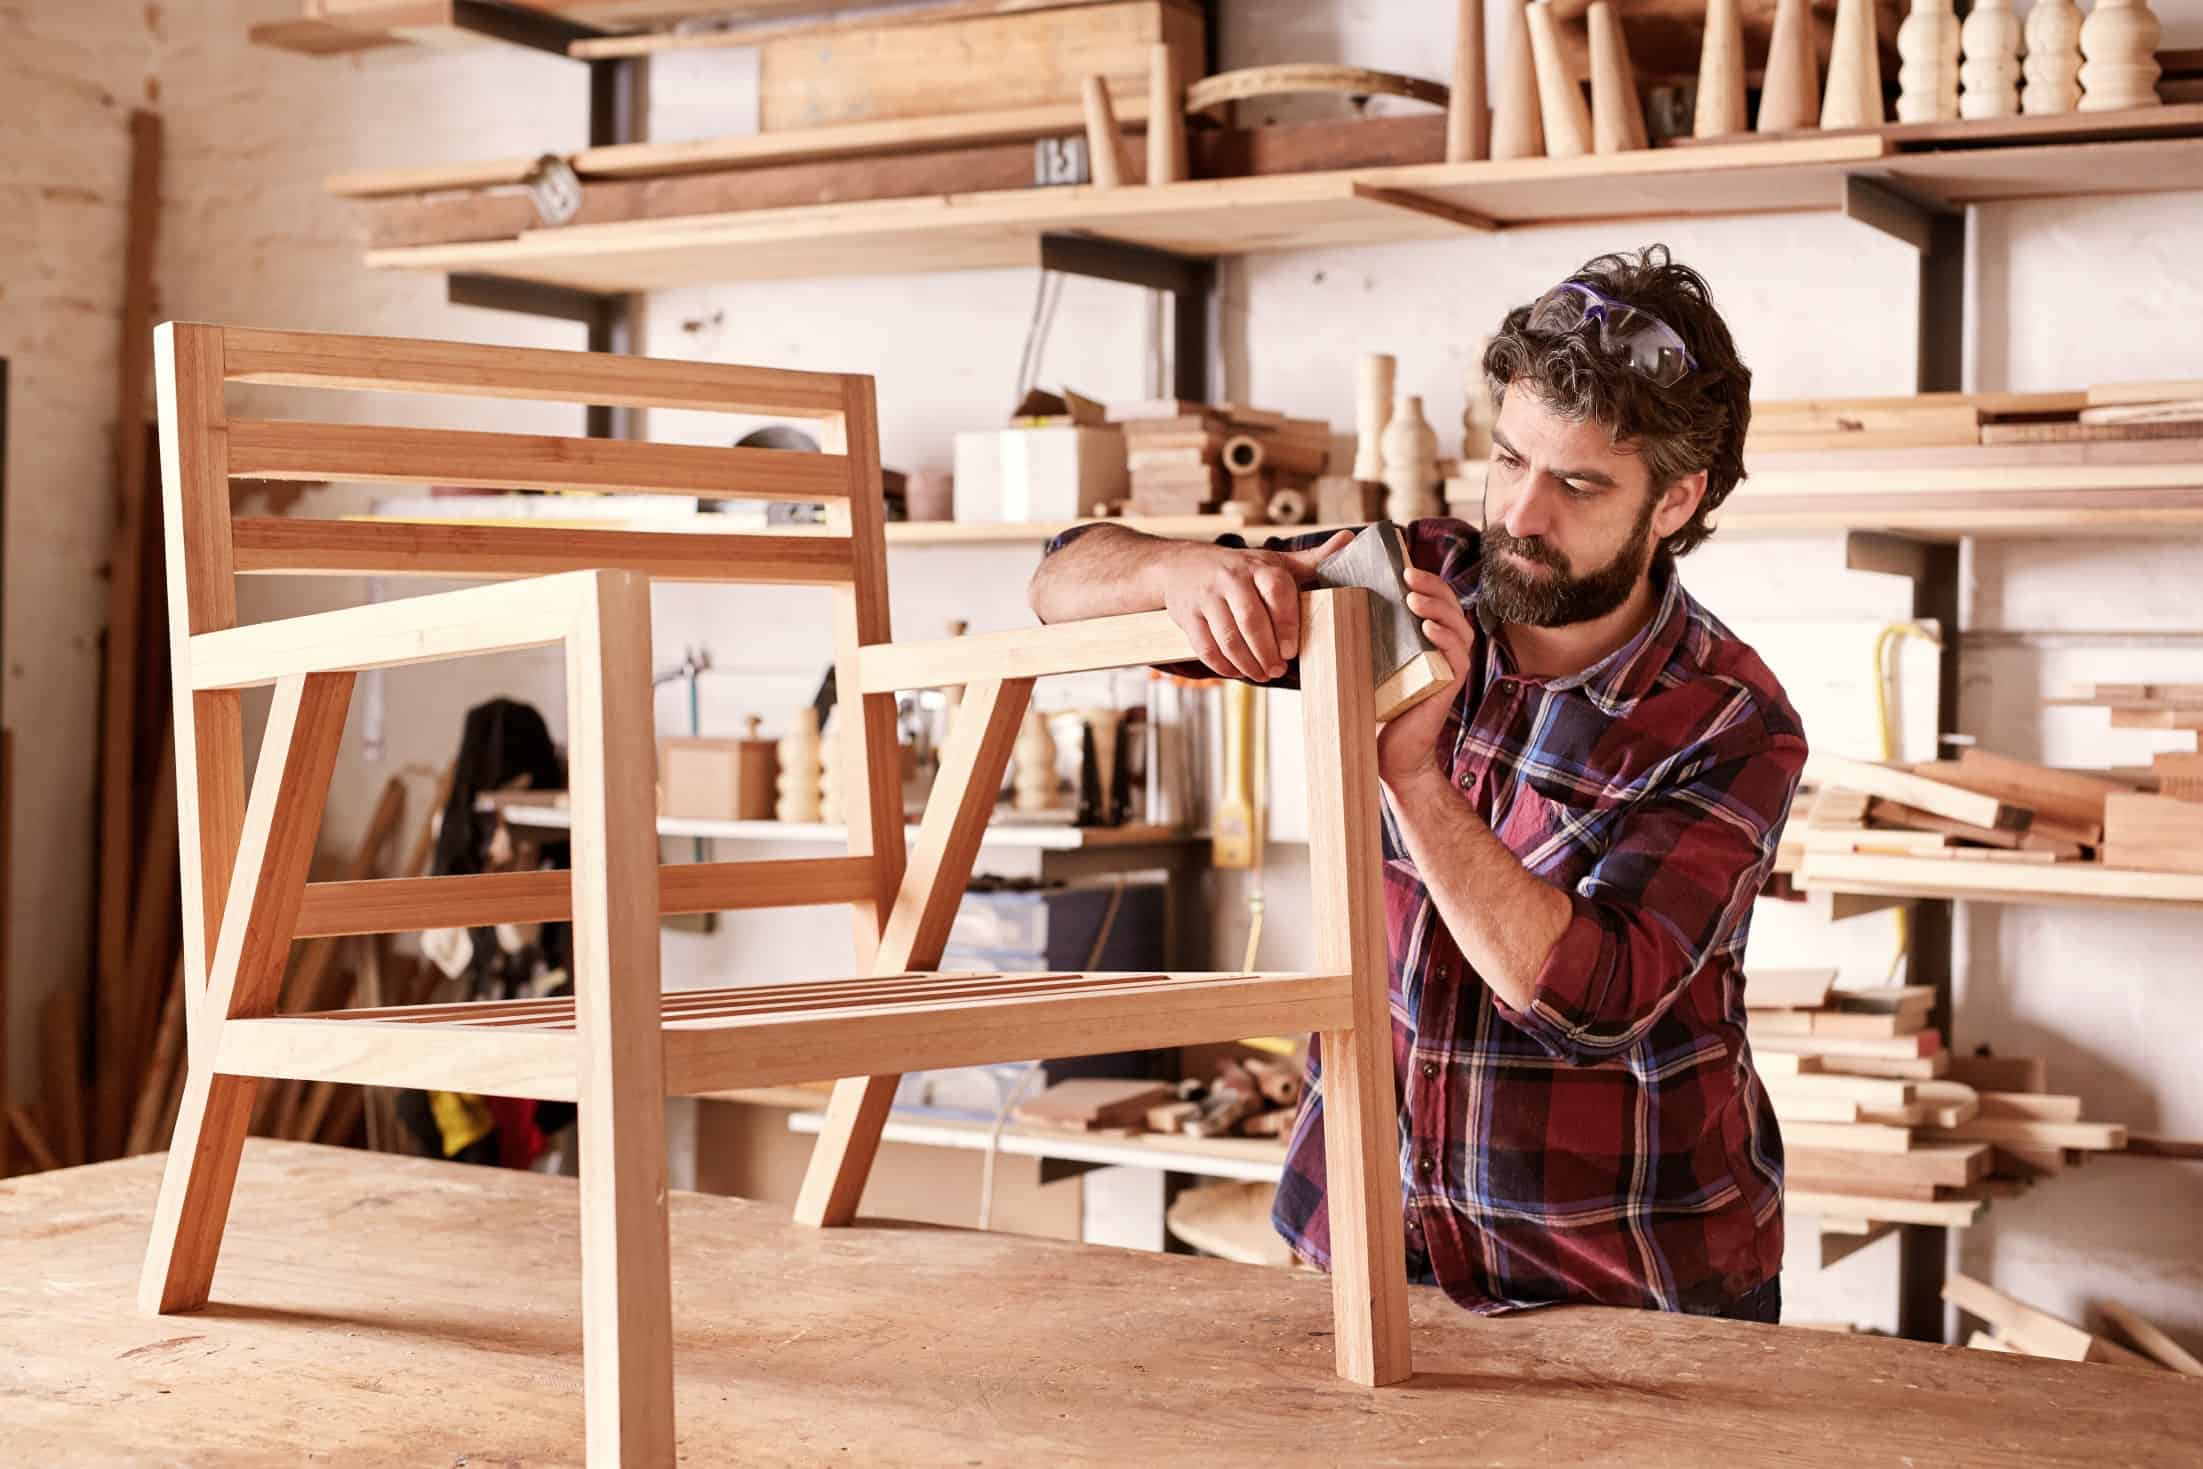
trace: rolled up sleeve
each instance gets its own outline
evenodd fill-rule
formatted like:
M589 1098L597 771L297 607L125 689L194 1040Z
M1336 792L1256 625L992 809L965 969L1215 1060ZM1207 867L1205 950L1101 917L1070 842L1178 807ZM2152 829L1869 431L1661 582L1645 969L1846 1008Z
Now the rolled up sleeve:
M1614 1056L1642 1040L1737 929L1768 874L1806 756L1805 742L1791 734L1768 739L1763 733L1740 752L1732 746L1701 761L1695 773L1627 810L1611 843L1570 893L1574 913L1536 978L1529 1008L1506 1013L1557 1058L1588 1064Z

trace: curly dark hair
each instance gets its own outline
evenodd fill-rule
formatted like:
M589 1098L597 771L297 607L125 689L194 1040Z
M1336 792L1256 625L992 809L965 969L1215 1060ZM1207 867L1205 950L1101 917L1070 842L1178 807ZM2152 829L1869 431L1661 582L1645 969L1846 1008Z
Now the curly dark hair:
M1594 258L1568 278L1654 315L1683 338L1695 366L1673 387L1659 387L1616 356L1601 352L1597 330L1533 331L1528 304L1511 310L1485 350L1481 364L1497 403L1513 384L1522 383L1560 414L1602 424L1618 447L1643 455L1655 490L1698 471L1707 471L1706 490L1691 520L1660 543L1665 555L1684 556L1711 536L1710 518L1745 475L1742 449L1750 421L1750 375L1701 275L1673 260L1664 245Z

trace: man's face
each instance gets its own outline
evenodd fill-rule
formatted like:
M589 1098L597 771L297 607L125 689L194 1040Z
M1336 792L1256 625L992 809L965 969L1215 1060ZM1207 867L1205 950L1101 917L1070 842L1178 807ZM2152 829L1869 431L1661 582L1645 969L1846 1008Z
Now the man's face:
M1626 602L1646 572L1656 540L1687 520L1699 497L1688 485L1657 495L1642 457L1617 449L1597 422L1572 420L1553 411L1527 383L1517 383L1507 393L1495 425L1493 454L1485 488L1481 581L1483 605L1502 621L1541 627L1562 627L1603 617Z

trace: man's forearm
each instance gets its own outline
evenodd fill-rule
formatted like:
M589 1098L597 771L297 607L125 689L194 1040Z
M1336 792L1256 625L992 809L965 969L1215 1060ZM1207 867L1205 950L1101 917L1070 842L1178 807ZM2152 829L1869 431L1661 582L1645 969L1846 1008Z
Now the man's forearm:
M1500 999L1518 1012L1527 1009L1548 956L1573 918L1574 907L1566 893L1528 871L1511 850L1501 843L1435 762L1399 783L1385 789L1403 839L1439 915L1466 960Z
M1185 544L1115 525L1096 524L1043 559L1029 586L1029 606L1044 624L1157 609L1166 605L1161 575L1175 554L1185 548Z

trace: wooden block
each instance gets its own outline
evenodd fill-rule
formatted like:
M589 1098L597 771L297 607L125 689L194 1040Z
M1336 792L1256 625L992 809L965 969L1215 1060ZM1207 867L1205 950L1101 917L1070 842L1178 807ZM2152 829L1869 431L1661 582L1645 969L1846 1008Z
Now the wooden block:
M1781 1053L1767 1053L1754 1055L1754 1068L1764 1080L1818 1075L1822 1073L1823 1061L1820 1057Z
M1900 1106L1913 1102L1923 1087L1945 1083L1912 1082L1899 1079L1846 1076L1821 1073L1776 1074L1760 1068L1762 1083L1770 1093L1783 1092L1795 1095L1839 1097L1864 1105Z
M1895 767L1816 753L1809 756L1806 778L1889 800L1975 826L2017 830L2027 828L2030 814L2023 808L1974 791L1935 780Z
M1834 969L1753 969L1745 975L1745 1002L1748 1009L1814 1009L1826 1004L1838 972Z
M671 737L659 740L660 811L665 816L725 820L767 820L772 819L778 764L774 742L753 736L746 738Z
M1797 1194L1839 1195L1853 1199L1881 1199L1917 1202L1931 1202L1940 1197L1937 1185L1909 1183L1887 1179L1838 1178L1822 1178L1786 1165L1784 1179L1786 1197ZM1789 1119L1783 1119L1786 1131Z
M2052 769L1970 747L1961 753L1956 769L1942 776L1950 783L1990 794L2036 811L2038 820L2046 816L2071 825L2100 828L2104 823L2106 799L2130 789L2116 782L2076 772Z
M1168 1134L1181 1133L1185 1123L1198 1116L1201 1109L1199 1103L1191 1101L1174 1101L1150 1108L1146 1115L1146 1124L1151 1131Z
M1893 1232L1895 1226L1885 1222L1869 1224L1862 1220L1837 1220L1823 1214L1819 1220L1818 1238L1820 1267L1824 1270ZM1837 1225L1855 1225L1859 1227L1838 1229Z
M2203 804L2162 796L2121 791L2107 798L2104 829L2103 862L2108 866L2203 873Z
M1786 1190L1786 1206L1811 1215L1828 1210L1849 1210L1868 1220L1952 1228L1969 1227L1987 1205L1979 1200L1944 1200L1926 1201L1880 1197L1817 1194L1799 1190Z
M2019 1354L2017 1349L1988 1332L1976 1330L1967 1339L1966 1346L1970 1349L1987 1351L2004 1354Z
M1175 1102L1177 1093L1171 1085L1149 1081L1103 1078L1074 1078L1053 1084L1034 1097L1018 1104L1013 1113L1016 1121L1082 1129L1144 1124L1151 1110Z
M2184 400L2203 399L2203 378L2154 382L2130 382L2093 385L2087 391L2087 403L2092 406L2131 404L2153 404Z
M1809 826L1799 844L1804 851L1846 854L1879 854L1921 856L1945 856L1953 841L1948 835L1934 832L1864 828L1818 828Z
M1829 1004L1837 1010L1880 1014L1919 1011L1924 1012L1932 1008L1936 992L1932 985L1883 985L1869 988L1836 990L1829 996Z
M2085 1330L2014 1299L1959 1271L1948 1274L1941 1293L1946 1302L1991 1324L2001 1337L2022 1347L2027 1354L2077 1362L2090 1360L2094 1336Z
M1748 1032L1755 1038L1783 1035L1807 1036L1813 1033L1812 1012L1803 1010L1747 1010Z
M1820 1150L1870 1153L1878 1155L1897 1154L1909 1151L1913 1145L1913 1133L1905 1128L1865 1124L1796 1123L1783 1125L1782 1131L1787 1145Z
M2087 1151L2114 1151L2125 1147L2125 1130L2122 1124L2073 1122L2069 1123L2039 1121L2022 1118L1979 1116L1954 1128L1922 1129L1924 1135L1940 1140L1977 1141L2038 1147L2057 1147Z
M1994 1118L2008 1118L2059 1123L2078 1122L2081 1116L2081 1100L2076 1096L1988 1091L1979 1091L1980 1116Z
M1770 1089L1768 1094L1774 1110L1786 1133L1793 1124L1802 1123L1852 1124L1861 1121L1861 1109L1856 1102L1833 1097L1818 1097Z
M1908 1036L1926 1029L1927 1018L1925 1012L1856 1013L1820 1011L1810 1013L1809 1033L1813 1036L1864 1039L1894 1039Z

